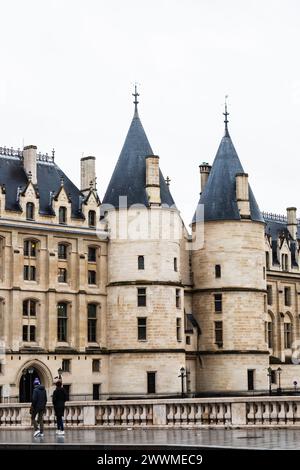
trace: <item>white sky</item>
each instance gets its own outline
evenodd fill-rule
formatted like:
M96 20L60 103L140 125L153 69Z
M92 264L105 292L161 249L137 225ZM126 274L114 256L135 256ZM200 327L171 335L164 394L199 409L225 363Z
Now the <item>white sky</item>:
M190 221L199 197L199 164L203 161L212 162L223 133L223 109L224 95L229 94L230 133L261 209L281 213L291 205L300 207L299 196L300 62L300 2L296 0L69 0L0 0L0 146L22 147L22 143L38 145L38 150L50 153L53 146L56 150L56 161L75 183L79 184L80 156L97 156L98 189L102 199L133 116L132 85L136 80L140 85L140 116L154 152L160 156L160 164L165 177L170 176L172 194L186 222Z

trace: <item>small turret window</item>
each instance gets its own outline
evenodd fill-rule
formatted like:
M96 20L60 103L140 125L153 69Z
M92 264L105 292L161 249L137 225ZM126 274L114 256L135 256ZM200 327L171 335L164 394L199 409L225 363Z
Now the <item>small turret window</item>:
M26 219L29 220L34 220L34 216L35 212L34 204L32 202L28 202L26 205Z
M96 212L94 210L90 210L88 213L88 223L90 227L95 227L96 225Z
M223 322L221 321L216 321L215 324L215 345L216 343L218 347L222 347L223 345Z
M66 207L61 207L63 206L59 207L59 224L66 224L67 218L67 211Z
M217 264L219 265L215 265L215 277L217 278L221 278L221 265Z
M178 258L174 257L174 271L177 272L178 270L178 266L177 259Z
M217 313L221 313L222 311L222 294L215 294L214 296L215 312Z
M140 255L139 257L138 255L138 268L139 270L143 270L145 269L144 256Z

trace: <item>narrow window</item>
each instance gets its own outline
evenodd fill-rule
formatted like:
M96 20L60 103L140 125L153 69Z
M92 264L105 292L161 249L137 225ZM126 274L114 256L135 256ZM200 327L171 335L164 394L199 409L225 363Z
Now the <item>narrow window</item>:
M101 390L101 384L93 384L93 400L100 400Z
M222 294L214 294L214 298L215 312L220 313L222 312Z
M58 271L58 282L61 283L67 283L67 270L64 268L59 268Z
M223 325L221 321L216 321L215 324L215 344L216 344L220 347L224 346L223 345Z
M23 341L26 342L35 342L36 338L36 327L33 325L23 325Z
M138 288L137 291L137 304L139 307L143 307L146 306L146 288Z
M255 370L251 369L248 369L247 372L248 391L253 391L254 389L254 378Z
M272 322L267 322L267 340L268 348L273 348L273 326Z
M58 322L57 325L57 333L58 341L61 342L66 342L67 340L67 322L68 318L67 311L67 303L62 302L58 304L57 309Z
M37 243L33 240L25 240L24 243L24 256L27 257L34 258L36 257L37 247Z
M156 392L156 372L147 372L147 393L150 394L155 394Z
M32 202L28 202L26 205L26 219L29 220L34 220L34 204Z
M286 306L291 306L291 288L289 287L285 287L284 290L284 301Z
M59 224L66 224L67 218L67 211L66 207L61 206L60 208L59 206Z
M63 359L62 362L62 371L65 372L70 372L71 370L71 360L69 359Z
M272 285L267 285L267 299L268 305L272 305L273 303L273 298Z
M145 269L144 260L144 256L140 255L139 257L138 255L138 268L139 270L143 270Z
M62 243L58 244L58 259L62 260L66 260L67 258L67 245Z
M290 323L286 323L285 321L284 326L284 345L285 349L289 349L291 348L292 330L292 324Z
M28 299L24 301L23 302L23 316L36 316L36 305L37 305L36 301Z
M32 266L24 265L23 276L24 276L24 280L35 281L36 279L36 270L35 266Z
M190 336L186 336L186 344L189 345L191 344L191 337Z
M221 265L217 264L219 265L215 265L215 278L221 278Z
M177 340L178 342L182 341L182 333L181 322L181 318L176 318L176 330Z
M174 271L177 272L178 270L177 259L178 258L174 257Z
M94 210L90 210L88 213L88 223L90 227L95 227L96 225L96 212Z
M100 359L93 359L92 362L92 372L100 372Z
M138 323L138 340L141 341L146 340L147 338L147 318L143 317L137 319Z
M96 248L94 247L88 247L88 261L91 262L96 262Z
M88 326L87 324L88 330L88 342L96 342L97 338L97 305L95 304L88 304Z
M180 289L176 289L176 308L181 308L181 302Z
M286 254L282 254L282 270L284 271L288 271L288 255Z
M266 269L269 270L270 268L270 257L269 252L266 252Z
M96 285L96 271L92 270L88 270L88 284L91 285Z

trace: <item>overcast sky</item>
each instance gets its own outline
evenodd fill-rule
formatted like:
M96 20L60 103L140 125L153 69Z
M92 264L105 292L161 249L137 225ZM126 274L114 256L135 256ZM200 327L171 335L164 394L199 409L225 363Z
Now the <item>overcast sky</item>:
M261 209L281 213L290 205L299 207L300 149L299 141L300 115L300 2L296 0L106 0L0 0L0 146L19 147L33 143L44 153L56 148L56 161L75 183L79 184L80 156L95 155L97 159L98 190L102 199L123 144L133 113L132 83L140 83L140 116L154 152L159 155L163 174L170 177L172 194L186 222L190 221L199 197L199 164L203 161L212 162L223 134L223 109L224 95L229 94L230 133L257 200Z

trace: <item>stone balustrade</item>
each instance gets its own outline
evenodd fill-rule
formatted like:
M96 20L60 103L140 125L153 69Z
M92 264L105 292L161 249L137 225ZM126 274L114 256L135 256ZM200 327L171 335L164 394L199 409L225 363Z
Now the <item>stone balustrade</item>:
M111 401L67 402L65 412L65 425L72 427L169 427L243 427L252 426L259 427L282 426L291 427L300 426L300 397L240 397L234 398L174 399ZM0 404L0 428L13 429L29 428L31 419L28 404L8 404ZM54 409L49 403L44 416L45 427L55 427L55 421Z

